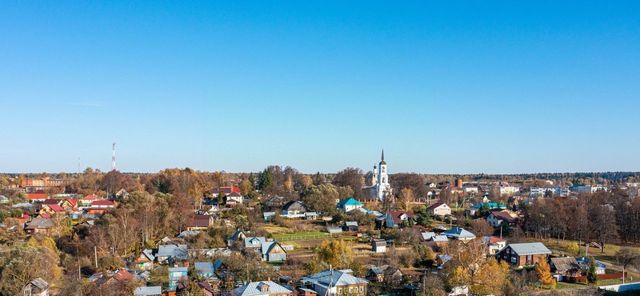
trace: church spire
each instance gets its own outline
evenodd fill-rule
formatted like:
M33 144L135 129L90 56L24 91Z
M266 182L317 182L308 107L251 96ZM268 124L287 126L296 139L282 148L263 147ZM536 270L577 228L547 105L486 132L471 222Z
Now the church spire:
M384 159L384 149L382 149L382 151L380 165L386 165L386 163Z
M384 149L382 149L381 160L382 161L384 161Z

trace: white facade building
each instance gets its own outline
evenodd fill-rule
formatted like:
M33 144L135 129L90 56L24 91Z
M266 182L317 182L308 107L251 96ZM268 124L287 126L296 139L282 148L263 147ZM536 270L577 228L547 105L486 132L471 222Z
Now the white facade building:
M368 187L372 195L376 195L374 197L381 201L387 197L392 195L392 189L390 185L388 176L387 165L384 159L384 151L382 151L381 160L378 165L373 167L373 185L370 187Z

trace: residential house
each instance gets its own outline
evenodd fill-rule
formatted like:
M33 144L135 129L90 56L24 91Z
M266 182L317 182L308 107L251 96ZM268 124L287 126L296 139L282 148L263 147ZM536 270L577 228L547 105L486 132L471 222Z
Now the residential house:
M307 211L306 207L304 205L301 201L291 201L284 205L281 212L281 216L287 218L304 218Z
M434 232L422 232L421 235L423 241L431 241L432 239L432 238L436 236L436 233Z
M343 230L349 232L358 232L358 230L359 226L357 221L346 221L344 227L343 225Z
M231 247L235 244L233 243L244 241L247 237L247 235L242 230L238 229L235 231L230 235L228 239L227 237L227 246L229 247Z
M105 213L108 210L116 207L116 205L114 201L108 200L95 200L91 202L90 206L87 210L87 213L92 214L101 215Z
M124 188L115 193L115 197L120 200L124 200L128 199L129 195L129 194Z
M169 277L168 290L171 291L175 291L178 287L179 282L183 281L188 280L188 268L186 267L170 267L172 268L168 268L168 279Z
M496 228L500 227L504 222L508 223L508 225L515 225L517 221L518 217L519 216L515 213L511 211L507 210L502 210L498 211L494 211L489 214L486 219L488 223L492 226Z
M467 242L476 238L476 236L472 233L468 231L463 228L459 227L456 226L451 228L443 233L443 235L450 239L452 239L459 240L463 242Z
M242 204L244 201L244 197L238 192L233 192L228 195L226 195L226 200L224 204L234 206L232 205Z
M363 203L359 201L352 197L348 197L348 198L342 200L338 203L337 208L347 213L352 211L358 209L362 208L364 205Z
M263 203L266 208L274 210L273 209L279 208L283 206L285 202L285 198L283 196L275 195L274 196L268 197Z
M484 243L487 247L489 256L490 255L494 255L496 254L505 247L506 247L506 240L496 236L484 236L482 239L483 245Z
M446 216L451 215L451 208L446 204L441 202L437 202L427 208L428 213L434 216L438 216L442 217Z
M139 256L135 259L134 263L138 269L143 270L149 270L153 269L153 263L155 260L155 256L153 255L153 251L150 249L144 249Z
M576 261L579 265L582 270L588 270L590 265L590 258L588 257L583 256L581 257L576 258ZM596 274L605 274L606 272L606 265L602 262L598 260L597 259L595 263L596 269Z
M60 205L66 210L71 211L77 209L78 205L78 200L74 198L70 198L62 201L62 202Z
M474 216L479 213L480 213L481 210L491 211L496 209L501 210L507 209L507 207L505 204L494 202L488 201L484 201L481 203L475 204L471 206L471 208L467 210L468 214L472 216Z
M162 287L160 286L143 286L141 287L137 287L134 292L134 296L162 296Z
M240 194L241 192L240 188L237 186L222 186L224 187L220 187L218 191L213 193L212 196L215 198L222 194L222 195L227 196L233 193L237 193Z
M318 273L306 276L301 279L302 284L313 290L319 295L326 295L330 296L350 294L351 295L366 295L368 282L367 280L353 276L351 270L327 270Z
M386 252L387 244L385 240L381 239L373 239L371 242L372 247L372 251L375 253L384 253Z
M282 296L293 295L293 291L279 284L272 281L261 281L257 282L251 282L247 284L241 286L233 290L231 295L236 296Z
M270 262L284 262L287 257L287 253L281 244L275 241L265 242L261 248L263 261Z
M9 198L4 195L0 195L0 204L6 204L10 202Z
M541 260L546 260L551 253L551 251L543 244L539 242L532 243L524 243L510 244L497 253L497 258L502 261L506 261L515 266L526 266L533 265Z
M39 218L34 218L30 221L26 223L25 222L25 227L24 229L26 233L31 234L36 234L41 233L47 235L48 235L50 231L55 225L55 224L52 219L48 218L43 218L37 217Z
M386 265L381 266L373 266L368 270L366 278L371 281L376 282L398 283L402 281L403 277L403 273L397 268Z
M22 291L22 295L29 296L49 296L49 283L44 280L45 279L39 278L37 278L32 280L23 287Z
M263 261L272 262L281 262L286 260L286 256L287 254L283 247L277 242L272 240L268 240L264 237L246 237L244 243L245 241L244 247L250 249L254 249L260 253Z
M214 277L214 266L213 262L195 262L194 265L196 272L201 278L205 278L206 279Z
M396 228L401 226L407 223L409 223L415 219L415 217L413 213L402 211L392 210L387 214L385 222L386 222L386 227L391 228Z
M92 202L93 202L100 199L99 197L94 194L90 194L92 195L88 195L81 198L79 200L80 207L90 207Z
M201 214L196 214L193 218L189 219L187 226L187 230L191 231L194 230L205 230L210 226L213 224L214 220L213 216Z
M188 246L185 244L168 244L164 245L160 245L156 254L156 258L158 262L162 264L172 264L176 262L180 262L187 261L189 256L188 255Z
M59 214L63 214L66 212L64 208L58 204L43 204L39 212L40 215L47 214L51 216Z
M567 281L568 278L572 278L580 275L581 268L577 261L575 257L557 257L555 258L550 258L550 269L557 281Z
M43 202L48 198L48 194L47 194L43 192L38 192L34 193L28 193L26 194L26 198L32 202Z

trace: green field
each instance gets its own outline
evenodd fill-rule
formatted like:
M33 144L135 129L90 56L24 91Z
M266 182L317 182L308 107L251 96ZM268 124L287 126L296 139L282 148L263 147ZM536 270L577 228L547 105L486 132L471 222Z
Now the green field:
M316 231L310 231L308 232L301 232L285 233L281 233L273 234L273 239L280 241L294 241L313 240L326 238L330 235L327 233Z

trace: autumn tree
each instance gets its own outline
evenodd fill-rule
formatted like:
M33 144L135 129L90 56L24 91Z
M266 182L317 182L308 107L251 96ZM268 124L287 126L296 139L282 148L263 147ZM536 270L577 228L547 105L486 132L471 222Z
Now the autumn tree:
M415 201L415 197L413 189L406 187L401 190L400 197L398 201L398 206L406 211L410 211L411 210L411 206Z
M550 267L547 261L545 260L540 260L536 263L535 268L535 270L539 280L542 285L553 288L554 286L555 288L555 280L551 274Z
M58 284L62 275L62 271L58 264L59 260L57 252L51 248L44 246L32 247L34 246L16 246L12 248L7 252L0 253L0 294L5 295L19 295L21 290L27 283L36 278L42 278L50 284L54 286Z
M497 295L501 293L508 282L509 274L509 265L505 262L499 262L494 258L490 258L490 259L482 263L479 268L473 273L472 282L470 289L471 293L475 295Z
M316 253L318 257L318 261L322 263L325 267L340 268L348 268L352 264L353 260L351 249L351 246L349 246L348 242L341 240L337 240L324 240L316 250Z
M364 194L362 188L364 185L364 176L361 170L356 168L346 168L335 175L332 181L333 184L339 187L350 187L353 191L353 196L359 198L363 198Z

